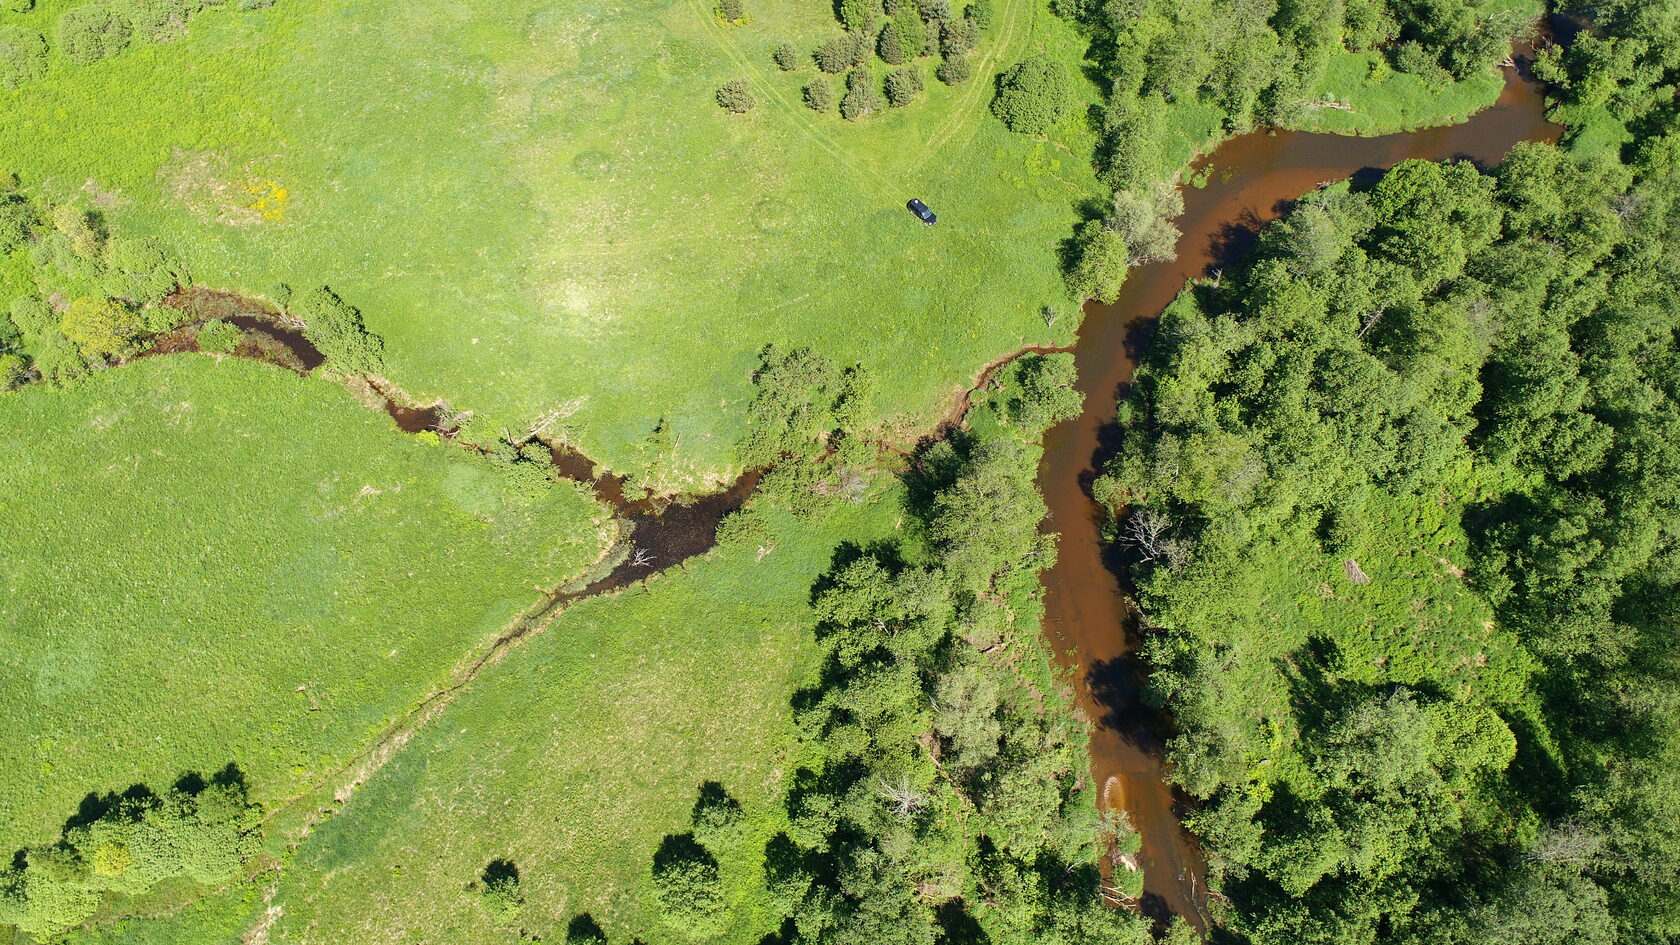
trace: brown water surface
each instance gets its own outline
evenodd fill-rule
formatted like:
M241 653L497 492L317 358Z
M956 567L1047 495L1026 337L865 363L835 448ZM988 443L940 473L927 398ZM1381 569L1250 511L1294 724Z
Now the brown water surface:
M1561 129L1544 121L1542 92L1526 73L1512 68L1498 104L1461 125L1383 137L1361 138L1295 132L1246 134L1229 140L1199 164L1211 181L1204 189L1186 189L1177 260L1134 269L1115 304L1088 304L1074 352L1085 412L1048 433L1038 480L1051 510L1047 527L1061 534L1059 561L1047 576L1046 635L1061 659L1077 673L1080 704L1093 720L1092 774L1106 806L1124 808L1143 840L1138 862L1144 872L1143 912L1160 919L1177 913L1203 929L1207 924L1204 858L1180 822L1186 799L1168 785L1162 755L1172 721L1140 700L1143 678L1136 615L1130 604L1124 557L1101 539L1102 514L1090 496L1090 483L1114 451L1116 402L1148 340L1156 318L1188 281L1237 264L1264 223L1276 218L1291 201L1325 183L1344 179L1371 180L1383 169L1410 158L1473 160L1485 167L1497 163L1517 141L1557 141Z

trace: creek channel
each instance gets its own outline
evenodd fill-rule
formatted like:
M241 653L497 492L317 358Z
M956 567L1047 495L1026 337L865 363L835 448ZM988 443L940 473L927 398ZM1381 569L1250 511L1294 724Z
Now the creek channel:
M1091 771L1104 807L1124 810L1143 841L1136 861L1145 876L1139 909L1160 921L1176 913L1204 931L1208 925L1204 856L1180 822L1190 800L1171 786L1162 753L1173 730L1170 717L1141 700L1147 669L1140 656L1141 638L1123 551L1102 538L1104 514L1091 497L1091 483L1117 449L1116 409L1160 314L1187 282L1238 264L1264 224L1280 216L1294 200L1323 184L1348 178L1369 183L1385 169L1407 159L1468 159L1486 168L1497 163L1519 141L1557 142L1562 129L1545 121L1543 91L1521 60L1506 69L1506 83L1497 104L1459 125L1366 139L1326 134L1257 131L1229 139L1192 167L1211 181L1205 188L1186 188L1176 260L1132 269L1116 302L1087 305L1073 352L1085 409L1080 417L1050 430L1037 479L1051 512L1045 529L1061 533L1059 558L1046 580L1046 641L1076 677L1079 702L1092 721Z

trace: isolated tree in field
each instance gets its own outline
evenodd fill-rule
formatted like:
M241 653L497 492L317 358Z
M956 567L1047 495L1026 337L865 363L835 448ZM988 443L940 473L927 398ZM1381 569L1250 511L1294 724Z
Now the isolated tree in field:
M960 85L971 77L971 67L966 57L961 55L954 55L943 58L935 73L937 79L947 85Z
M1071 79L1063 64L1045 56L1034 56L1022 61L1003 74L1000 80L998 93L992 104L992 111L1010 130L1026 134L1040 134L1049 130L1066 114L1072 103L1073 88Z
M734 80L720 87L716 93L716 100L721 107L730 112L739 114L749 111L756 106L756 99L752 96L748 84L742 80Z
M877 91L872 77L867 69L858 69L849 74L847 80L847 93L841 102L840 108L841 116L849 120L855 120L877 112L882 106L881 96Z
M720 20L732 25L739 25L745 21L745 13L743 0L719 0L715 11Z
M725 904L722 894L718 863L715 857L695 840L692 834L666 837L654 857L652 876L655 897L661 907L665 924L686 937L697 940L711 937L719 931L725 917Z
M0 89L13 90L26 83L46 73L48 55L48 47L43 37L35 31L15 26L0 27Z
M742 809L738 801L730 795L719 782L709 781L701 785L692 814L692 822L696 839L710 848L715 848L733 839L742 820Z
M120 15L104 0L95 0L84 5L67 10L59 18L56 31L59 49L69 61L80 64L87 64L117 55L125 49L130 42L132 30L128 21Z
M498 859L489 863L481 873L478 888L486 908L497 921L506 924L516 922L524 905L524 898L518 869L510 860Z
M923 90L923 84L920 76L914 69L900 69L888 75L884 84L887 101L892 107L902 107L911 103Z
M382 369L383 343L379 337L367 331L360 312L346 303L326 287L319 287L304 294L292 307L291 313L305 323L304 333L335 369L351 374L375 373Z
M800 66L800 57L797 49L792 43L782 42L773 50L772 59L781 71L796 71Z
M75 299L63 316L61 330L66 338L77 344L87 357L117 356L129 350L144 332L144 321L136 310L117 300L89 297Z
M826 77L818 77L803 87L803 99L806 105L814 111L827 112L833 107L834 101L832 85Z

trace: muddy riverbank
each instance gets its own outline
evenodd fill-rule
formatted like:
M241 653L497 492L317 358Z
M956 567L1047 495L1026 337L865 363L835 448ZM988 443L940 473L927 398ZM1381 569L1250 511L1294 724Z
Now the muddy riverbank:
M1190 279L1205 277L1236 264L1254 241L1261 226L1282 214L1290 202L1324 183L1346 179L1365 182L1407 158L1468 159L1489 167L1520 141L1556 141L1562 129L1545 122L1542 90L1519 65L1507 70L1507 84L1497 104L1460 125L1384 137L1358 138L1296 132L1257 132L1230 139L1197 165L1211 183L1200 189L1186 189L1177 260L1133 269L1116 303L1087 305L1074 352L1084 407L1083 415L1048 432L1038 480L1051 512L1046 528L1061 534L1059 559L1046 578L1046 636L1059 658L1077 674L1079 703L1094 722L1091 772L1106 807L1124 809L1143 838L1138 862L1145 874L1141 910L1157 919L1180 914L1201 928L1207 925L1205 861L1193 838L1180 826L1188 800L1170 786L1163 760L1164 745L1172 732L1170 719L1141 700L1146 671L1139 658L1138 620L1130 598L1123 552L1101 540L1102 513L1090 495L1091 482L1116 449L1116 403L1144 349L1158 315Z

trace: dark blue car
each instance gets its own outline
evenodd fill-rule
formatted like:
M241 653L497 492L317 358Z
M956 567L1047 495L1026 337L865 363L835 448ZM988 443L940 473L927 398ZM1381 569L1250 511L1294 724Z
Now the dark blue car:
M908 209L913 213L926 225L934 225L937 221L937 217L919 198L911 198L907 204Z

